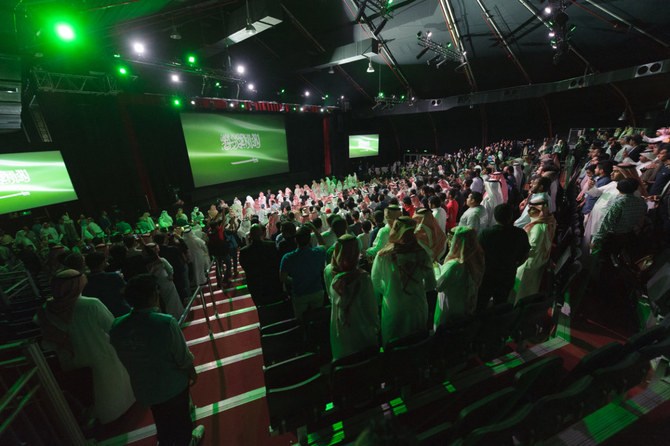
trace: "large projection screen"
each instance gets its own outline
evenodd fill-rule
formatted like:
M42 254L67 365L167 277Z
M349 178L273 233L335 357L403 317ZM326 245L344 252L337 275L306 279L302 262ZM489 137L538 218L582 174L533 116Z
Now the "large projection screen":
M374 156L378 156L379 146L379 134L370 134L366 135L349 135L349 158L356 158Z
M56 151L35 152L8 154L0 154L0 214L12 212L55 204L78 199L60 152Z
M284 116L270 115L228 115L181 112L181 121L195 186L198 187L251 178L289 172Z

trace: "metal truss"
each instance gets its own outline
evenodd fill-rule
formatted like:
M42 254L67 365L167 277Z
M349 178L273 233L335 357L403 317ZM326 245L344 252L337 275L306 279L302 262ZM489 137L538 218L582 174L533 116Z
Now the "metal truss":
M453 46L450 42L445 45L439 43L431 40L431 32L426 33L425 36L420 30L417 34L418 44L424 48L417 56L418 60L428 51L435 53L435 56L427 61L428 64L434 63L437 68L438 68L446 62L451 61L457 62L461 64L461 66L467 63L465 58L466 52L464 51L461 53L451 48Z
M31 70L37 89L42 91L63 92L77 92L87 94L116 94L120 92L116 79L103 73L93 75L81 75L62 73L54 73L38 69Z

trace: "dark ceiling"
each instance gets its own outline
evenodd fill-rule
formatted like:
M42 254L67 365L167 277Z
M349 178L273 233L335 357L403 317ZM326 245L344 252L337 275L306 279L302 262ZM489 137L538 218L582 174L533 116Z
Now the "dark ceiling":
M128 62L133 79L121 84L124 89L140 92L233 97L238 95L238 84L222 82L219 88L204 82L200 72L182 73L179 85L169 82L168 62L183 62L186 54L196 54L199 66L224 72L242 63L246 69L238 96L270 101L320 103L324 100L333 106L341 95L355 106L368 107L379 92L428 99L513 86L549 82L595 72L602 72L670 58L670 6L667 0L393 0L388 8L388 21L376 37L385 44L382 50L371 58L375 73L367 73L368 59L335 65L334 70L312 68L334 60L337 48L368 40L384 18L371 7L366 7L360 23L354 23L361 0L249 0L249 14L255 21L267 10L282 23L236 43L223 43L225 37L245 27L246 3L242 0L92 0L51 1L45 0L6 0L0 10L0 52L22 54L27 65L38 65L49 71L85 73L89 71L115 73L114 64L120 60L136 58L131 49L133 41L143 41L147 49L142 59L152 65ZM421 48L416 41L418 32L432 32L431 41L466 50L468 66L449 61L438 68L425 62L432 57L430 52L417 60ZM544 12L546 6L560 7L562 2L568 17L566 27L571 30L568 50L555 64L546 23L553 18ZM54 17L71 18L77 26L78 40L69 46L49 43L45 31ZM448 17L453 14L455 25L449 32ZM255 93L244 87L250 82L256 86ZM382 0L369 0L371 6ZM360 48L359 54L372 49ZM177 33L181 39L169 38Z

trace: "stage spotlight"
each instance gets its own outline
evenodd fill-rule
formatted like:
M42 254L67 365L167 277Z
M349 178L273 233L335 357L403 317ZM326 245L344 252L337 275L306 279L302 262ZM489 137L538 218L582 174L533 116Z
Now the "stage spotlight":
M237 73L240 74L244 74L245 72L245 67L242 65L238 65L236 69Z
M143 43L139 42L135 42L133 45L133 50L139 55L140 55L144 54L145 50L145 47Z
M194 65L196 62L196 57L192 55L189 55L187 58L189 64Z
M196 105L196 101L194 100L192 100L190 101L191 105Z
M551 38L555 37L555 32L551 31L552 32L549 32L548 36Z
M426 36L429 40L432 36L432 31L429 31L426 35Z
M171 77L171 81L176 83L180 81L180 79L179 75L175 74L172 74Z
M75 39L76 37L74 30L72 26L66 23L57 23L55 26L55 30L57 35L61 40L69 42Z
M546 8L545 6L544 13L548 15L551 14L552 10L552 8L548 6Z
M366 72L369 73L374 73L374 71L375 71L373 66L371 62L371 60L369 60L369 64L367 69Z
M335 72L333 66L330 66L328 72L328 74L334 74Z
M255 90L255 87L253 83L249 83L251 84L248 84L247 88L249 88L247 89L251 91Z
M306 97L309 97L310 95L310 93L307 89L304 93L305 98Z
M346 96L342 95L341 94L340 99L344 99L345 97Z
M181 102L180 99L176 98L173 99L173 104L176 108L177 107L181 106Z
M124 75L128 74L127 73L127 69L124 67L119 67L118 70L119 74Z

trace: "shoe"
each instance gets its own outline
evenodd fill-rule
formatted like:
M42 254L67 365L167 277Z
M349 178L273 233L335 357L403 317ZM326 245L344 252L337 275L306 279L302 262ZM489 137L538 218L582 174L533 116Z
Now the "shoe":
M205 429L204 425L198 425L192 432L191 442L190 440L189 446L195 446L199 444L202 439L204 435Z

